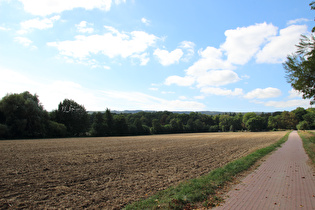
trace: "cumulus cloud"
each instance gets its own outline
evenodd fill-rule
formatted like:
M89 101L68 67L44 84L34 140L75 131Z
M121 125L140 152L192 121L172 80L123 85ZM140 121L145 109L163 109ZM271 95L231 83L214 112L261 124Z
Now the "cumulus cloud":
M85 21L81 21L80 23L75 25L77 29L78 32L83 33L92 33L94 32L94 28L92 28L93 24L92 23L88 23ZM89 26L91 27L88 27Z
M24 34L29 32L34 29L44 30L45 29L52 28L55 21L59 20L61 16L57 15L50 18L38 18L32 19L25 21L21 22L21 30L18 31L19 34Z
M170 85L175 84L179 86L190 86L194 84L195 83L195 79L191 77L187 76L186 77L182 77L174 75L175 76L171 76L166 79L164 84L166 85Z
M232 63L237 64L243 65L249 61L255 53L259 51L261 45L266 42L269 37L276 35L277 31L277 27L276 27L271 24L263 23L245 27L239 27L235 29L225 31L226 39L225 43L221 45L221 49L225 51L228 58L228 61Z
M209 87L204 87L206 88L202 88L201 91L203 93L213 95L230 96L234 96L243 95L243 90L240 88L235 88L233 92L233 90L219 88Z
M197 77L201 77L209 71L207 70L227 69L232 69L234 68L231 64L226 61L225 62L222 58L222 51L213 47L208 47L204 50L199 51L199 55L202 57L186 70L186 74L192 76Z
M139 57L142 64L146 64L147 60L145 52L149 47L154 45L158 39L155 35L149 34L143 31L133 31L129 33L125 32L120 32L112 27L105 27L109 31L101 35L91 35L87 36L83 35L76 36L74 40L61 41L57 42L51 42L47 43L48 46L55 47L59 50L60 54L64 56L71 57L75 59L83 59L88 57L93 54L102 54L111 58L119 56L123 58L132 57Z
M307 30L307 26L305 25L292 25L288 27L280 30L280 32L279 36L277 36L271 37L269 42L262 50L261 49L257 55L257 62L262 63L280 63L284 62L288 54L290 54L296 51L296 46L294 45L298 44L301 37L301 34L305 33Z
M112 0L91 0L87 1L81 0L19 0L24 6L24 10L29 13L34 15L45 16L56 13L60 13L67 10L71 10L77 8L83 8L87 10L98 9L105 11L109 11L111 7L112 3ZM119 4L123 2L127 2L124 0L115 0L115 4Z
M184 54L182 50L180 49L176 49L170 52L169 52L166 50L157 49L154 51L154 55L157 56L157 57L159 61L162 65L167 66L176 63L178 63L180 59L183 55Z
M288 90L289 94L289 98L302 98L303 94L300 92L292 88L289 92Z
M197 83L198 83L197 87L214 86L221 86L229 84L234 83L240 80L240 79L237 74L233 71L229 70L212 70L205 73L201 76L198 76L196 79Z
M256 98L261 99L272 98L280 96L282 94L280 89L269 87L264 89L259 88L255 89L256 90L251 91L244 96L244 97L248 99L252 99Z

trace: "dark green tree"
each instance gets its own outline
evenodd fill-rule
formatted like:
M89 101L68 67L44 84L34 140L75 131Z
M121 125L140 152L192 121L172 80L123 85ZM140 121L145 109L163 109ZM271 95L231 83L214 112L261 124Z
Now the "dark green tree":
M46 131L49 118L48 114L43 108L39 101L37 94L32 95L28 91L18 94L7 94L0 102L0 108L2 128L4 134L11 138L37 138L46 136Z
M296 109L292 111L295 115L297 119L299 122L302 121L303 121L303 115L307 114L307 112L304 108L300 107L296 108Z
M161 125L158 119L153 119L152 124L152 132L153 134L157 134L162 133L163 130Z
M105 123L107 127L107 131L106 132L108 135L112 135L114 131L114 121L113 116L110 110L110 109L107 108L105 112Z
M106 135L107 127L103 114L104 113L99 112L98 111L95 115L92 126L91 135L93 136L97 136L99 137L104 136Z
M227 115L220 115L220 119L219 128L223 131L225 132L230 130L232 123L232 118L231 116L226 114Z
M114 126L113 131L114 129L114 135L127 135L129 132L129 128L127 123L126 120L125 116L122 114L118 114L120 115L116 115L114 119Z
M56 110L56 121L65 125L67 128L68 135L73 136L80 136L85 135L89 128L89 117L87 112L84 106L79 104L73 100L68 99L64 99L64 101L58 105L58 110Z
M257 131L262 131L264 128L265 127L264 122L265 122L263 118L260 116L255 116L257 117L248 118L250 119L246 121L246 127L248 130L256 132Z
M243 125L244 125L246 129L250 130L247 126L247 121L252 118L254 118L258 115L257 114L253 112L249 112L245 114L244 113L243 120Z

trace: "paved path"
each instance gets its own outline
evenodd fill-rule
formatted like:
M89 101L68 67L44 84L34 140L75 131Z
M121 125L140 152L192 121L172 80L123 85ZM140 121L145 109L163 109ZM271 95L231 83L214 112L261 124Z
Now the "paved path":
M240 209L244 210L251 209L283 209L287 210L292 209L306 209L315 210L315 174L311 167L307 164L308 158L305 152L300 138L296 131L293 131L290 135L288 141L268 158L260 167L250 174L239 184L234 187L228 194L228 198L226 198L226 202L215 209Z

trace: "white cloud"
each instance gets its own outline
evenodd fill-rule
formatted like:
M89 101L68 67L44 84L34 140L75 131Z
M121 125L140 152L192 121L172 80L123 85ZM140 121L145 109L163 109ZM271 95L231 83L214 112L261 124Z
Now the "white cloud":
M231 64L227 62L222 59L222 51L213 47L208 47L204 50L199 51L201 58L186 70L185 70L187 75L195 77L201 77L208 72L208 70L228 69L232 69L234 68Z
M88 23L85 21L81 21L80 23L75 25L77 29L78 32L83 33L92 33L94 32L94 28L90 27L86 27L89 25L89 26L93 26L93 24L92 23Z
M307 22L311 21L311 20L304 18L298 18L300 19L291 20L287 22L287 25L290 25L299 23L303 22Z
M156 97L139 92L127 91L105 91L86 88L79 84L71 81L59 81L61 80L54 81L37 79L37 81L33 78L24 75L24 74L0 67L0 74L2 75L0 78L0 96L2 97L9 93L20 93L26 91L30 91L30 93L38 95L40 101L44 106L47 111L57 109L59 102L63 101L65 98L72 99L78 103L84 105L87 110L95 111L99 111L103 110L107 107L113 110L123 110L127 109L144 110L156 110L161 111L165 110L174 111L184 111L182 110L196 111L205 110L205 105L201 103L193 101L172 100L168 100Z
M262 63L280 63L284 62L287 56L288 55L296 51L296 46L294 45L298 44L301 37L301 34L305 33L307 30L307 26L305 25L292 25L284 29L281 29L280 32L279 36L277 36L271 37L270 41L257 55L257 62Z
M135 58L140 61L140 66L144 66L147 65L147 64L150 60L149 55L148 53L144 53L140 55L138 54L133 55L130 57Z
M201 91L202 92L206 94L214 95L229 96L234 96L243 95L243 90L240 88L235 88L234 91L226 89L210 87L204 87L206 88L202 88Z
M288 91L290 95L289 94L289 98L302 98L303 94L300 92L292 88L290 91Z
M141 22L145 24L146 25L150 25L150 21L147 19L143 17L141 20Z
M299 99L301 100L296 100L280 101L272 101L264 102L262 103L266 106L280 108L293 108L300 107L309 108L310 106L310 100L303 100Z
M14 40L16 42L24 46L24 47L28 47L32 50L36 50L38 48L32 44L34 42L29 39L25 37L15 37Z
M83 0L18 0L23 3L25 11L34 15L46 16L55 13L60 13L67 10L72 10L76 8L83 8L87 10L98 9L105 11L109 11L111 7L112 3L112 0L87 0L89 1ZM115 4L119 4L123 2L127 2L124 0L115 0Z
M167 66L176 63L178 63L180 59L183 55L184 54L182 50L180 49L176 49L170 52L169 52L166 50L157 49L154 51L154 55L157 56L157 57L159 61L163 66Z
M256 90L251 91L244 96L245 98L250 99L257 98L261 99L272 98L280 96L282 94L280 89L270 87L263 89L259 88L255 89Z
M253 25L246 27L239 27L235 29L225 31L226 39L225 43L221 45L221 49L225 51L228 58L228 61L234 64L238 64L243 65L247 63L260 49L260 46L268 40L272 36L276 35L277 31L277 27L276 27L271 24L263 23L259 24Z
M182 41L180 44L179 48L183 49L185 52L183 58L182 56L182 60L185 62L188 62L194 55L195 52L194 47L195 49L195 44L193 42L187 41Z
M179 99L182 100L187 100L187 97L185 96L179 96Z
M29 32L33 29L37 29L42 30L46 29L51 28L53 27L53 23L61 18L59 17L61 16L57 15L50 18L38 18L32 19L25 21L21 22L21 30L18 31L19 34L24 34Z
M166 85L170 85L175 84L179 86L190 86L194 84L195 83L195 79L191 77L187 76L186 77L182 77L174 75L175 76L171 76L167 78L166 79L164 84Z
M123 32L122 33L112 27L105 27L110 31L101 35L92 35L88 36L82 35L76 36L74 40L47 43L48 46L56 47L59 51L61 55L74 58L75 59L83 59L87 58L91 55L99 54L99 53L112 58L119 56L123 58L132 57L137 57L141 60L141 64L144 65L148 62L147 54L144 54L147 48L154 45L159 38L143 31L133 31L129 33Z
M214 86L221 86L229 84L234 83L240 80L240 79L237 74L233 71L229 70L212 70L205 73L201 76L197 77L196 80L198 83L197 87Z

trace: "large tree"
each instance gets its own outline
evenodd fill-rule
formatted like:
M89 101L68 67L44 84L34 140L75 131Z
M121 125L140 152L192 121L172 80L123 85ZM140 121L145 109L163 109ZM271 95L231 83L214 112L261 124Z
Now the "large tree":
M58 109L55 114L56 119L55 120L59 123L60 123L64 124L67 128L68 134L72 136L77 136L84 135L86 131L87 131L89 127L89 123L88 114L84 106L80 105L74 101L72 100L66 99L61 103L59 104Z
M0 121L2 133L8 135L5 137L16 138L32 138L45 137L48 121L48 114L43 108L39 101L37 94L32 95L28 91L18 94L7 94L0 102Z
M313 34L309 36L302 35L299 43L297 46L297 50L294 54L287 56L287 59L283 65L286 70L286 76L287 80L295 90L297 90L303 94L304 99L309 98L307 99L312 99L311 104L315 103L315 38ZM313 1L310 5L312 10L314 10L315 2ZM312 30L313 33L315 30L315 26Z

